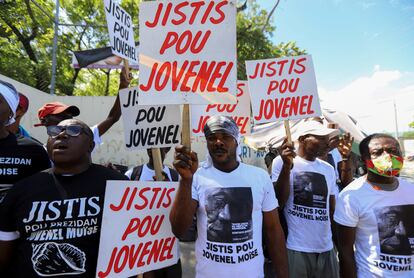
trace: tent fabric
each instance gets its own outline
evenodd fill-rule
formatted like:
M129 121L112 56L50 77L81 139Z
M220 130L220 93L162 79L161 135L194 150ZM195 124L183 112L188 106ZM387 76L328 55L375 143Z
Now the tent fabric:
M271 148L276 148L280 147L283 141L286 136L283 121L275 122L254 126L250 135L244 137L244 143L255 150L268 150ZM358 153L357 148L360 141L368 135L359 127L357 123L352 117L345 113L340 111L329 109L323 109L323 117L330 123L338 123L341 133L349 132L354 138L353 152ZM293 120L289 121L291 133L293 138L303 120L301 120Z

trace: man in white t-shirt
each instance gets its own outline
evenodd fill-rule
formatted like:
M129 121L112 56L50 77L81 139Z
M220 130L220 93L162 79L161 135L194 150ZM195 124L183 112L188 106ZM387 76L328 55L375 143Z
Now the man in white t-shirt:
M338 246L342 277L414 277L414 185L398 177L403 164L402 153L398 141L390 135L384 134L373 134L362 140L359 147L362 160L364 161L368 171L366 176L361 177L350 184L339 194L338 202L334 217L338 227Z
M204 128L208 151L207 160L198 169L198 159L195 153L182 146L176 148L174 165L180 175L180 183L170 215L170 220L174 234L179 237L184 233L191 223L195 212L197 213L197 225L198 237L196 243L196 278L225 277L263 277L264 258L262 248L262 226L268 241L269 253L278 278L288 277L287 270L287 258L283 231L280 224L277 212L278 205L272 185L267 173L262 169L242 163L237 153L240 137L240 133L234 120L228 117L218 115L210 118Z
M333 167L326 162L317 158L322 154L327 152L328 148L329 137L338 132L334 129L330 129L315 121L304 121L299 127L294 139L298 139L299 147L296 155L293 145L285 141L281 147L280 156L273 161L272 170L272 179L280 205L284 210L284 214L287 222L288 232L287 244L289 264L289 272L291 277L328 277L332 278L339 277L338 264L333 247L331 227L331 220L335 206L335 194L337 193L336 178Z

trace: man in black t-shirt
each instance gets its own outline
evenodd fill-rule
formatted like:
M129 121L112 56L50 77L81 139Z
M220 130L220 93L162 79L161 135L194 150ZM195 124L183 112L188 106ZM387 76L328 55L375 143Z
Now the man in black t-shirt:
M50 167L50 162L46 152L42 146L32 139L21 136L17 137L8 130L8 126L13 124L17 106L19 102L18 94L14 86L8 83L0 81L0 204L11 186L18 181Z
M6 197L0 212L0 277L27 277L50 276L95 277L105 190L107 180L122 180L127 178L116 171L91 163L91 153L94 146L92 132L88 126L79 120L72 119L63 121L56 126L49 126L47 149L50 157L54 164L52 168L34 175L15 184Z

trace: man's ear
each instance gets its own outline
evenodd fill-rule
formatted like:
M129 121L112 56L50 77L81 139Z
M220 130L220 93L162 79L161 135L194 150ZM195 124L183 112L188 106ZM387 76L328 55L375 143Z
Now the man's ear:
M89 153L93 153L92 152L95 146L95 143L92 139L90 143L89 150L88 148Z

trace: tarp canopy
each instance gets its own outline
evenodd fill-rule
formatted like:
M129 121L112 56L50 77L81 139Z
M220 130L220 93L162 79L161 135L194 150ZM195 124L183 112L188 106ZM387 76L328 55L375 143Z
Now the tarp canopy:
M252 130L251 135L244 138L244 143L255 150L267 150L271 148L278 148L282 143L286 136L283 121L264 124L254 126ZM325 120L329 123L335 123L339 125L341 133L349 132L354 138L353 152L359 153L357 149L360 141L368 135L359 127L356 121L352 117L345 113L340 111L329 109L322 109ZM300 124L305 120L290 120L290 127L292 136L294 138Z

